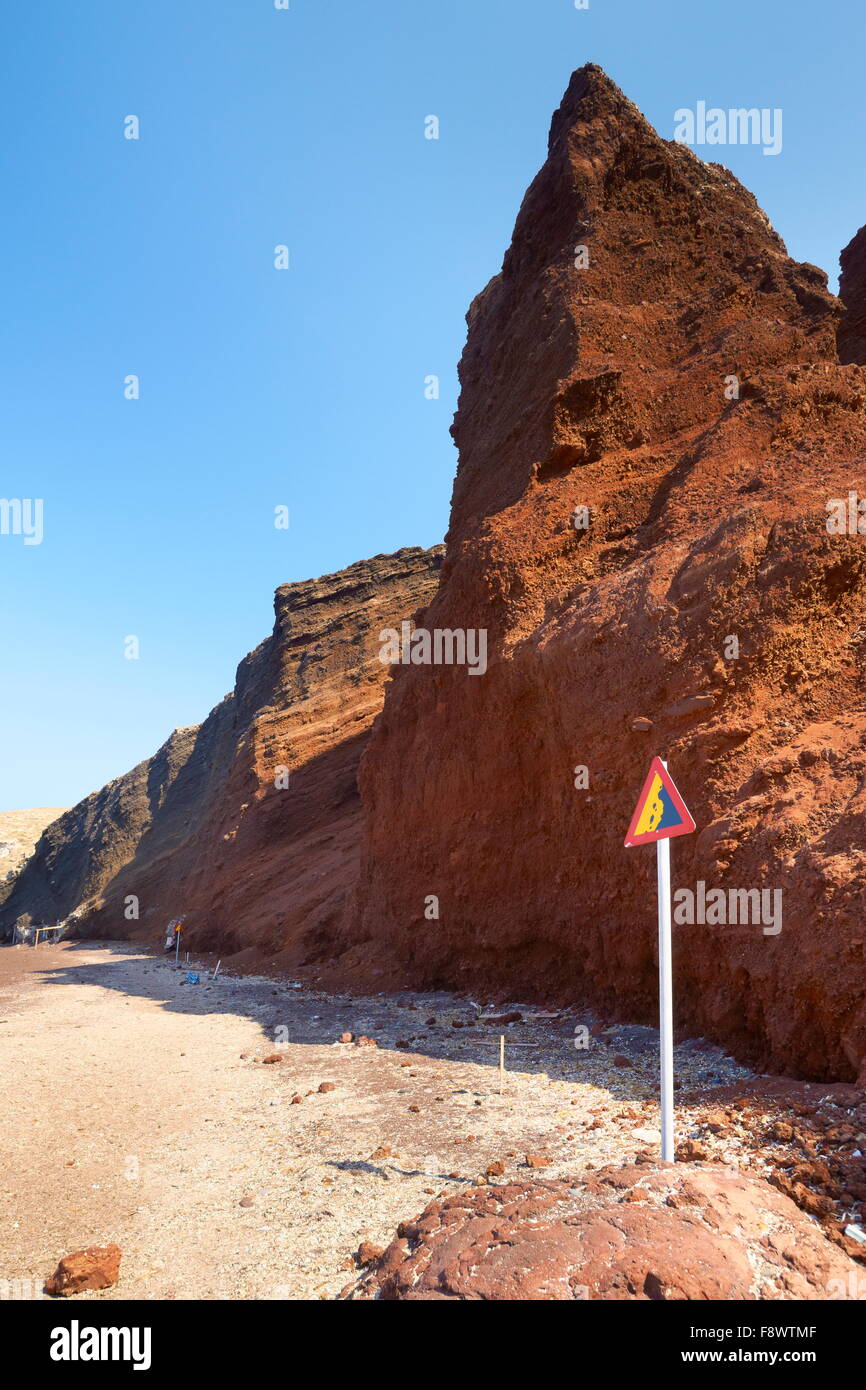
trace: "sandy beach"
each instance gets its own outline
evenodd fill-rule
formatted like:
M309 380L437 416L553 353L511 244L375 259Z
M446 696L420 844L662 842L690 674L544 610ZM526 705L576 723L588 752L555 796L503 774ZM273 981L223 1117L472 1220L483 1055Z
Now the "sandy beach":
M550 1178L653 1147L657 1113L655 1036L650 1029L620 1028L575 1048L575 1030L593 1026L569 1014L484 1024L477 1003L440 994L360 998L321 994L257 976L186 984L186 970L121 942L0 949L0 1032L5 1063L0 1076L4 1221L0 1233L0 1279L35 1298L60 1257L83 1246L116 1242L124 1250L119 1284L84 1298L165 1299L302 1299L334 1297L358 1271L353 1256L363 1240L381 1245L435 1196L485 1178L488 1166L502 1164L503 1180L527 1172L526 1155L535 1155ZM750 1075L716 1051L678 1048L679 1076L712 1089ZM507 1036L504 1094L499 1095L498 1036ZM346 1032L377 1044L338 1041Z

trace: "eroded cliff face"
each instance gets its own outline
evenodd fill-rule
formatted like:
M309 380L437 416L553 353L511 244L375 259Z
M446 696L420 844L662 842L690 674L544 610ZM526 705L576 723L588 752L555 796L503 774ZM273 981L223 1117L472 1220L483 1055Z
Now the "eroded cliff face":
M863 226L841 253L840 297L846 308L839 328L839 360L844 363L866 364L866 226Z
M576 72L551 128L548 160L527 192L502 269L470 307L455 436L460 452L442 582L424 626L488 631L489 670L480 678L457 666L398 666L361 770L366 822L353 955L360 971L374 962L394 980L590 1001L619 1014L651 1022L657 1013L653 852L622 844L652 753L666 757L699 827L673 847L674 887L781 890L781 931L775 923L675 926L677 1024L712 1037L762 1065L820 1077L854 1078L866 1063L866 701L866 557L862 535L828 533L828 504L866 486L866 372L835 347L842 308L819 269L792 261L754 199L727 170L662 139L596 66Z
M361 562L331 576L282 586L276 593L274 633L240 664L234 691L199 726L175 731L156 755L64 814L48 828L0 915L0 928L8 930L25 914L35 922L54 922L76 912L79 934L157 940L170 917L185 914L185 945L223 951L237 960L266 958L288 968L328 951L330 938L358 872L360 806L356 782L358 759L381 704L387 669L380 661L380 631L409 619L429 601L438 582L441 546L428 551L415 548ZM139 918L128 917L132 897L137 899Z

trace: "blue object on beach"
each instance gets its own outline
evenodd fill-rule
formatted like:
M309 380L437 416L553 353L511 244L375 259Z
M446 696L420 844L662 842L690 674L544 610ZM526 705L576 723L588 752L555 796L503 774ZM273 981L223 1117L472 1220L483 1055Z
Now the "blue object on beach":
M200 983L200 976L198 972L188 971L186 973L186 982L192 984L196 984Z

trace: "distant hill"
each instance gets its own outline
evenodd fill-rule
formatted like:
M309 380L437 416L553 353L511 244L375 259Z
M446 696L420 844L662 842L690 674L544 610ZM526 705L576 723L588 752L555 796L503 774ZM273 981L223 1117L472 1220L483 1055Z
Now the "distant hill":
M50 924L75 914L78 936L122 937L157 943L172 916L183 914L185 946L218 950L227 957L242 950L279 959L286 968L330 953L359 874L360 810L356 772L374 720L381 709L390 668L381 661L381 630L398 628L431 600L438 584L442 547L408 549L358 562L334 574L280 586L276 593L274 632L240 663L235 688L200 725L175 730L154 755L61 814L0 903L0 939L10 939L16 923Z
M4 902L11 892L18 874L33 852L44 829L65 812L65 807L41 807L0 813L0 903Z

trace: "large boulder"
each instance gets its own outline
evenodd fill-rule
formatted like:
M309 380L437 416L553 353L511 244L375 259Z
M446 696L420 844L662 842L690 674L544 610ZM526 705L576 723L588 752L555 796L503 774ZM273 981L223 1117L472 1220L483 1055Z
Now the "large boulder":
M604 1168L574 1181L527 1181L477 1188L431 1203L419 1217L402 1225L384 1253L343 1296L349 1299L420 1300L779 1300L846 1299L866 1296L866 1271L826 1238L819 1226L776 1189L713 1164L656 1164Z

